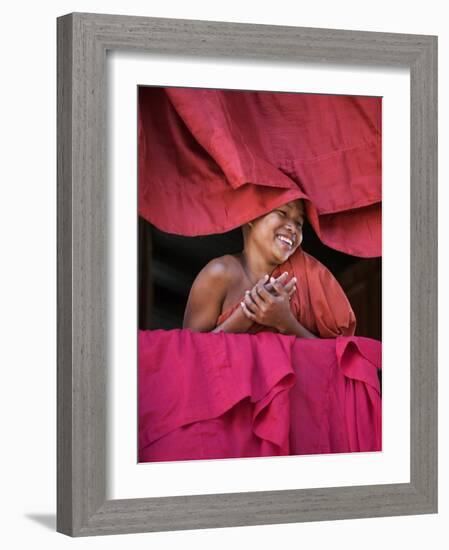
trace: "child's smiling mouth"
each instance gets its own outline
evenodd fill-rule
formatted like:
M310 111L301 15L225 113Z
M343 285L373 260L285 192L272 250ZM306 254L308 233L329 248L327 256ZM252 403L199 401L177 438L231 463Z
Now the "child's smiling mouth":
M283 246L289 249L289 250L293 248L295 240L297 240L293 237L291 238L286 236L282 234L277 234L276 236L277 240L281 242Z

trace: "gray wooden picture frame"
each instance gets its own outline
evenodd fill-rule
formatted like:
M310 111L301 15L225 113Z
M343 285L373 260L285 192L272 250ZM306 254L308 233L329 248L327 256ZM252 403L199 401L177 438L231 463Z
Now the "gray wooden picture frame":
M75 13L58 18L58 353L58 433L57 531L76 536L266 524L430 513L437 512L437 37L430 36L287 27ZM152 498L106 500L106 386L108 359L107 348L107 245L108 241L106 157L106 54L107 50L124 50L194 56L344 63L409 67L411 76L411 374L411 483Z

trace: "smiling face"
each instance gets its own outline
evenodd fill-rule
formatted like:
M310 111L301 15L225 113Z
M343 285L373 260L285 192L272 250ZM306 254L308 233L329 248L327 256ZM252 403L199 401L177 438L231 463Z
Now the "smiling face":
M278 264L285 262L297 249L300 245L302 241L302 229L304 221L304 209L303 202L299 200L295 200L279 207L252 222L251 235L251 239L268 260Z

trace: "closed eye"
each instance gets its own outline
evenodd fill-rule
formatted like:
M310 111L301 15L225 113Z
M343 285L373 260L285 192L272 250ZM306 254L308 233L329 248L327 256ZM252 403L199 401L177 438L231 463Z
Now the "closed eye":
M288 214L284 211L279 209L273 211L277 213L282 217L286 217L287 215ZM303 220L294 222L300 230L301 228L302 230L303 225Z

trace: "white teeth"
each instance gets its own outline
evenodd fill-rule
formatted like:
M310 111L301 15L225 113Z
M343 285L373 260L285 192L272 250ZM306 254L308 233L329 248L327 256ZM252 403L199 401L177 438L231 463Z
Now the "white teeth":
M284 235L278 235L278 238L282 241L288 244L290 247L293 246L293 241L288 238L283 236Z

